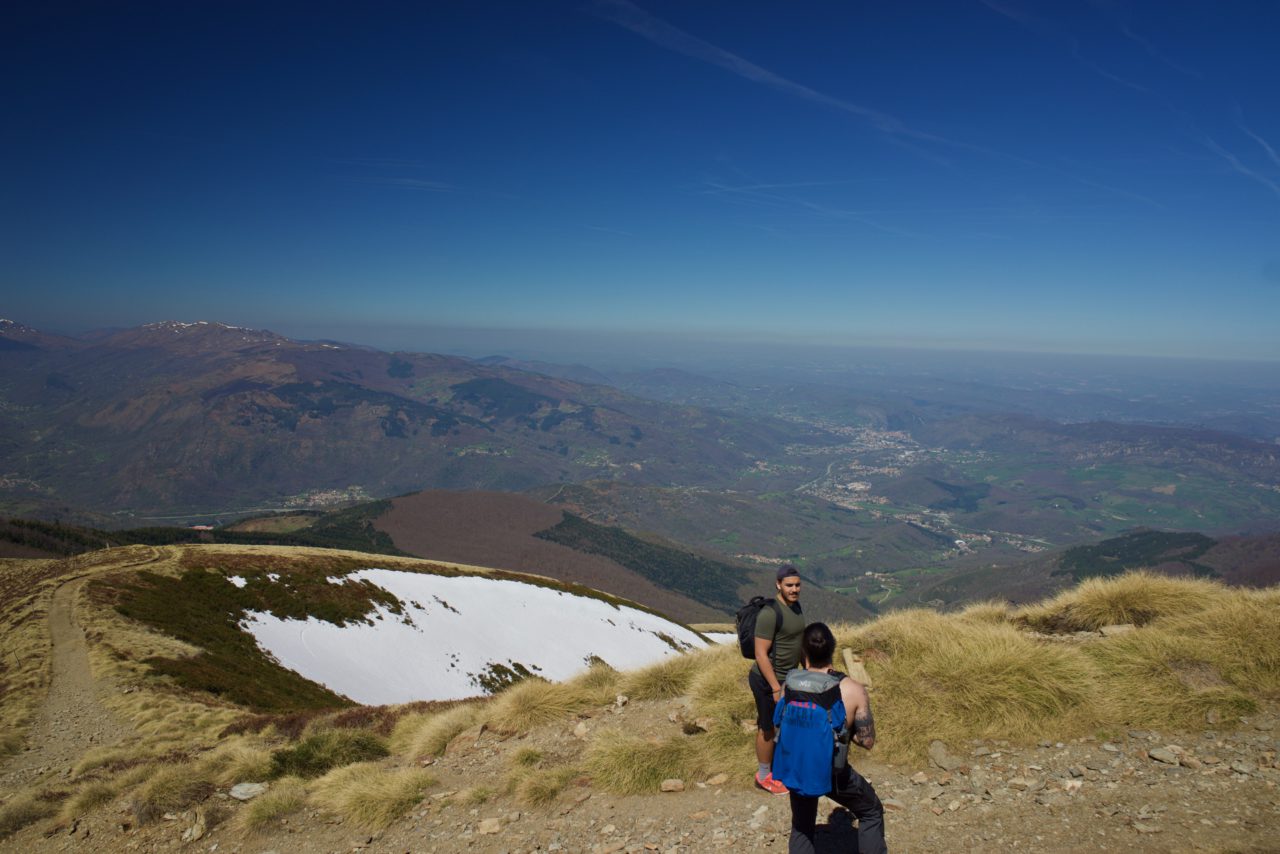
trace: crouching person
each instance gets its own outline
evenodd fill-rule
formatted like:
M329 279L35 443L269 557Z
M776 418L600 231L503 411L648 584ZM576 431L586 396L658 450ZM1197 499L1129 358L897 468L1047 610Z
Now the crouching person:
M882 854L887 851L884 834L882 805L871 784L848 764L846 739L868 750L874 746L875 730L867 688L831 667L837 642L827 625L815 622L805 628L801 642L804 668L791 671L785 679L783 696L775 711L774 720L778 733L773 763L773 777L789 788L792 823L789 854L812 854L819 796L827 796L850 811L858 821L858 854Z

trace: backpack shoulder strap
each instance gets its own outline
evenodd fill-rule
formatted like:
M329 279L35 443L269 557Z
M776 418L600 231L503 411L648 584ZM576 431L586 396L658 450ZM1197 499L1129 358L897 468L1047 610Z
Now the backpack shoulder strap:
M783 615L780 604L775 596L769 600L769 604L772 606L775 613L775 626L769 652L769 659L771 664L776 669L777 660L776 659L777 648L776 639L781 629L783 621Z

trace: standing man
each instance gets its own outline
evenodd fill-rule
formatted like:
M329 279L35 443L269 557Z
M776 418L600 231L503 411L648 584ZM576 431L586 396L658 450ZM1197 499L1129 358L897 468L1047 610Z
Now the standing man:
M787 794L788 788L772 776L775 731L773 721L775 705L782 696L782 685L788 673L799 664L801 656L801 639L806 626L799 601L801 582L798 570L792 564L784 564L778 569L776 577L777 596L771 607L762 608L757 616L754 642L755 660L747 678L756 703L758 728L756 742L758 769L755 779L756 786L774 794Z

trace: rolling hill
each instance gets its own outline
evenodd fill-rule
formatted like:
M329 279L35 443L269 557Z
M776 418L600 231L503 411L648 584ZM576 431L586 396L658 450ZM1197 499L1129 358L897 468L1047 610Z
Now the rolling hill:
M1280 535L1233 536L1215 539L1198 533L1137 530L1120 536L1055 551L1011 566L959 568L954 572L924 579L913 589L905 589L887 602L895 606L933 602L952 607L992 599L1017 603L1033 602L1086 579L1113 577L1132 570L1145 570L1167 576L1212 578L1233 586L1262 587L1280 584Z
M725 484L760 458L776 454L790 441L821 441L821 430L775 419L743 417L644 400L610 388L441 355L393 353L328 342L298 342L264 331L207 323L162 322L82 341L58 339L13 324L0 330L5 346L0 386L0 506L16 515L58 515L65 506L106 516L118 526L132 521L245 515L255 509L324 506L403 493L424 487L513 489L603 476L640 482Z

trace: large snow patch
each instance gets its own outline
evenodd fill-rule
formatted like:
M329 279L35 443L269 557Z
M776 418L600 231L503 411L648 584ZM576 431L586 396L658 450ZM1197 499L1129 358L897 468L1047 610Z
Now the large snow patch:
M404 605L403 615L378 607L371 615L373 625L362 623L340 626L317 619L281 619L267 613L249 611L241 625L281 665L363 704L390 704L421 700L459 699L485 694L479 678L496 666L511 668L518 664L535 674L557 682L584 671L593 655L620 669L639 667L690 648L703 648L708 644L692 630L648 612L534 584L475 576L442 576L383 569L363 569L342 578L367 581L395 595Z

